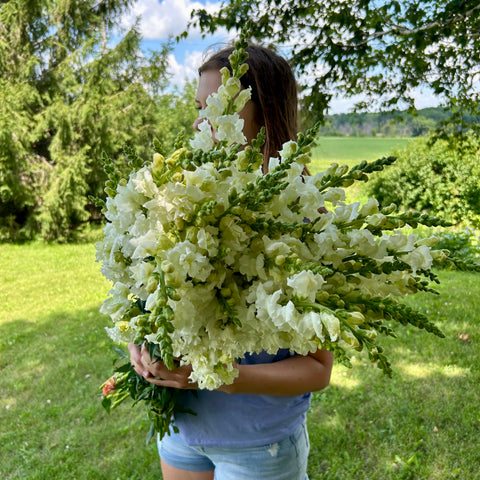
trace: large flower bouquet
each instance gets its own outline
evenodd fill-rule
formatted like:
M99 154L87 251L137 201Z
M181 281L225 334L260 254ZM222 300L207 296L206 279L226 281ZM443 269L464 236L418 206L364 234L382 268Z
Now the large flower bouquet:
M114 325L106 331L115 342L147 343L152 355L158 356L171 368L175 362L192 365L191 381L206 390L233 382L238 372L234 366L248 352L274 352L283 347L303 356L320 348L334 351L336 359L348 364L348 352L366 350L371 361L389 375L392 370L382 347L377 344L378 334L394 335L394 324L411 324L442 337L442 333L423 315L400 302L399 298L421 291L430 291L429 282L437 280L431 269L433 259L445 253L431 250L435 238L421 239L398 229L408 226L440 224L439 218L411 213L398 214L394 205L380 207L375 198L362 205L345 203L345 188L392 163L395 158L385 158L351 168L334 164L327 170L312 176L303 174L316 133L314 129L285 144L278 158L269 159L268 173L262 175L264 131L247 147L239 112L250 98L250 89L241 89L240 78L247 68L244 44L240 41L230 59L233 74L223 68L221 87L208 98L200 129L188 147L180 137L173 155L163 156L157 144L153 161L144 163L129 149L131 173L122 179L111 160L106 161L107 181L104 215L107 221L103 240L97 246L97 258L102 264L102 274L114 284L100 311L110 316ZM148 402L154 432L167 433L175 409L181 408L175 391L150 384L136 374L127 360L104 386L104 405L109 409L129 397ZM217 142L212 141L212 126Z

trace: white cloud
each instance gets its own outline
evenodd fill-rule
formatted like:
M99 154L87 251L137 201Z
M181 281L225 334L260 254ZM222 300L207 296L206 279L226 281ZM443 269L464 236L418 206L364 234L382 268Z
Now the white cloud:
M122 19L123 26L128 27L132 25L137 17L141 17L140 28L142 36L146 39L163 39L180 34L186 29L187 25L191 18L190 15L193 9L203 8L210 12L214 12L219 10L220 6L220 2L208 2L204 5L198 1L184 0L137 0L137 2L133 5L129 14ZM199 31L192 29L189 36L194 38L199 36Z
M172 75L170 79L171 84L180 87L184 85L186 81L190 81L197 78L198 74L198 68L203 61L203 52L199 51L194 51L187 54L183 64L178 64L176 57L172 54L169 55L169 59L168 72Z

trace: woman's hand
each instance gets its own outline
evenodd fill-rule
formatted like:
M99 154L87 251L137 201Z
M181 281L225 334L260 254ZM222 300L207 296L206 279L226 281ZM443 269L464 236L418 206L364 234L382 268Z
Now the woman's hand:
M130 343L128 347L130 354L130 361L137 374L143 377L149 382L156 385L181 389L198 389L197 383L192 383L189 379L192 369L191 365L180 366L170 370L166 366L162 361L155 358L151 359L148 349L143 345L141 350L138 345Z

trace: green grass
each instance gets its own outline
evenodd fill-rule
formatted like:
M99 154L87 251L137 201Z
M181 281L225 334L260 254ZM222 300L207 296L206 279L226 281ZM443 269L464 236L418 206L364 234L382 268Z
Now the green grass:
M364 160L372 161L390 154L393 150L405 146L411 138L365 137L319 137L318 144L313 150L311 168L312 172L316 172L325 169L332 163L346 164L352 166Z
M359 137L319 137L317 146L313 149L311 162L309 168L312 174L325 170L333 163L337 163L341 165L345 164L351 167L359 163L364 160L373 161L379 158L390 155L393 151L406 145L411 138ZM364 183L357 182L346 189L347 202L351 202L358 201L365 204L368 200L368 196L365 192Z
M4 301L0 313L0 478L5 479L161 479L159 463L154 444L145 447L146 426L142 407L122 406L108 416L100 405L99 387L110 373L114 354L103 328L109 321L97 311L109 288L94 260L93 245L53 245L31 244L22 246L0 245L0 287ZM351 371L336 365L330 388L315 396L309 416L309 427L312 446L309 471L311 480L344 479L458 479L475 480L480 470L478 443L480 432L480 377L479 276L460 272L441 272L441 296L419 296L414 303L435 319L447 336L443 340L413 329L400 329L398 340L384 341L396 371L393 379L386 378L360 355L354 360L355 367ZM459 339L460 333L468 333L471 344Z
M103 330L109 320L97 312L109 288L95 261L93 245L52 245L32 244L24 246L0 245L0 287L4 300L0 315L0 446L0 479L161 479L158 458L153 443L146 449L142 408L121 408L109 417L101 406L100 385L111 374L114 355L111 349L111 343Z
M405 479L443 480L450 479L474 480L479 478L480 460L478 453L478 440L480 433L480 392L478 388L480 380L480 335L478 293L480 289L480 275L458 272L440 272L441 283L438 296L424 294L408 299L411 304L430 316L447 336L444 340L416 329L398 329L399 339L389 339L382 342L390 356L395 373L391 379L367 365L365 358L361 354L354 360L354 369L336 368L329 388L324 392L316 395L309 417L309 422L312 445L310 472L311 480L330 479L382 480ZM461 339L460 334L468 334L467 341Z

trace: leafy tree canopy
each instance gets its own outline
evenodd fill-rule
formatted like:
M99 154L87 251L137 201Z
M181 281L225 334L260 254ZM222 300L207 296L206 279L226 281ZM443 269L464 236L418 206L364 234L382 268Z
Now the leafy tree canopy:
M480 2L476 0L280 0L226 0L217 14L211 14L201 8L192 13L192 25L199 25L204 35L215 32L220 27L242 30L253 40L288 47L291 53L291 61L305 80L304 108L315 119L323 118L334 90L346 96L362 94L365 99L357 104L358 110L373 106L388 110L407 106L414 112L413 89L428 85L446 108L453 112L447 123L439 123L439 134L444 135L456 131L473 127L480 131L478 119L480 95ZM464 114L477 116L473 125L464 119Z

